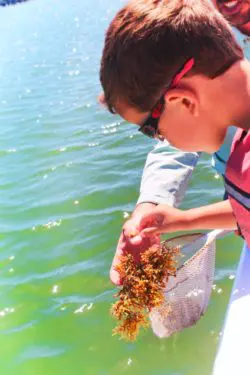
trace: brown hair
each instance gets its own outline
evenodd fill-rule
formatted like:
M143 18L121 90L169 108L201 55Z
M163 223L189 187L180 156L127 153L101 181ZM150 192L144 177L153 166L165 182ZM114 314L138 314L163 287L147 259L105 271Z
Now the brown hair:
M227 69L235 62L243 58L243 53L232 32L230 26L220 13L216 10L209 0L132 0L116 14L107 30L101 63L100 78L104 91L105 101L111 112L115 111L115 107L118 99L142 111L149 111L155 103L164 87L170 82L173 76L189 58L194 57L195 61L191 74L202 74L208 77L213 78Z

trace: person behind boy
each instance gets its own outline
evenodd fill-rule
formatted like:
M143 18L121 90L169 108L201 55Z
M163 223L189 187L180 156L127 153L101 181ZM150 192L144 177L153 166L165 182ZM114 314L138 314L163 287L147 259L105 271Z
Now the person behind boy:
M242 50L236 41L228 23L212 6L208 0L172 0L166 1L139 0L132 1L117 14L107 32L101 67L101 79L107 105L112 112L116 112L128 121L139 125L139 130L146 135L168 139L175 147L188 151L198 151L213 152L219 149L225 137L229 125L233 123L239 128L237 133L228 165L225 185L229 195L229 200L211 205L185 211L159 205L141 219L140 228L142 233L152 234L187 229L227 228L234 229L238 224L248 245L250 244L250 219L249 215L250 205L250 136L247 132L249 125L250 105L250 63L244 59Z
M231 25L235 26L240 31L244 34L250 36L250 0L212 0L214 4L223 16L229 21Z

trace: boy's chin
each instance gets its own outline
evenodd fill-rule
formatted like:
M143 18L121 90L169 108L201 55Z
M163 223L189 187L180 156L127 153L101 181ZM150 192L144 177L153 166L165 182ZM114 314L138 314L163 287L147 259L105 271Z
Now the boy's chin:
M202 152L209 153L207 154L212 154L218 151L221 147L224 141L224 137L222 140L210 145L208 145L202 150L200 151Z
M197 152L203 152L207 154L212 154L218 151L218 149L215 149L217 150L210 148L212 149L204 149Z
M218 151L220 148L222 144L215 146L212 147L212 146L208 148L208 149L203 152L205 152L209 154L212 154Z
M214 135L213 142L212 140L211 144L207 145L206 150L203 151L210 154L216 153L215 152L219 151L219 150L223 144L225 140L227 133L227 129L225 129L222 131L217 133L215 137Z

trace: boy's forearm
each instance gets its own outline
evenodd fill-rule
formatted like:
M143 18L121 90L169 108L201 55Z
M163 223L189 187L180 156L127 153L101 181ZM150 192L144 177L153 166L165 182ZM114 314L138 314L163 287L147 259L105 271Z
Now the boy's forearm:
M229 200L228 200L197 208L195 208L185 211L186 223L189 230L202 229L237 229L237 223L233 214L233 211Z

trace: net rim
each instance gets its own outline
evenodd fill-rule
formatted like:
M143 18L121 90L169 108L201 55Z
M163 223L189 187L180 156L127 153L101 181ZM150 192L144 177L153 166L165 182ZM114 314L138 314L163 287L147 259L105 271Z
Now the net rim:
M206 242L203 247L202 247L198 250L188 259L180 266L178 267L176 271L178 272L179 271L184 267L190 263L192 263L200 254L202 252L210 246L213 245L214 241L212 241L212 243L207 244ZM174 240L179 239L185 237L190 237L200 235L200 237L205 236L206 234L206 232L194 232L196 233L185 234L173 237L170 238L163 242L166 244ZM197 240L199 239L198 237ZM178 246L177 247L178 249Z

